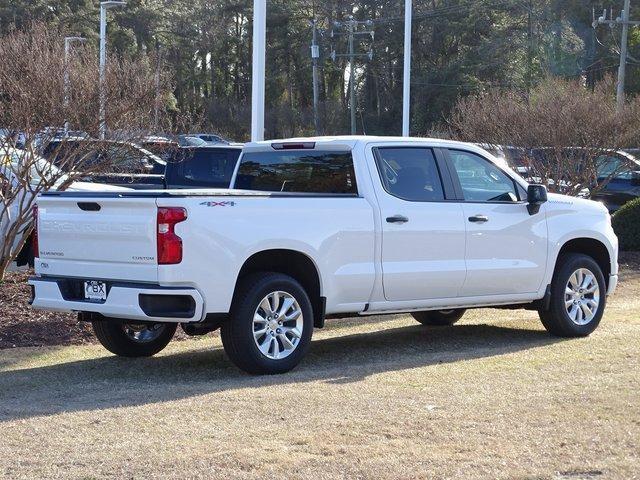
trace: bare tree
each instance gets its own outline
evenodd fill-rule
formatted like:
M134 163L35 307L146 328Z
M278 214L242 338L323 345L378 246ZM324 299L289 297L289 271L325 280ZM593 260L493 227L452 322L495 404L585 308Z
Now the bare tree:
M108 64L106 86L107 123L111 140L101 145L87 141L74 142L72 147L71 138L63 133L63 125L67 124L75 136L88 137L95 136L99 130L98 109L99 96L97 54L93 47L76 48L64 64L63 36L60 32L47 30L43 25L36 24L27 30L13 32L0 39L0 281L7 267L20 251L30 232L33 206L37 195L50 189L64 189L87 176L119 168L123 171L131 171L129 143L147 133L149 126L154 124L154 110L158 89L152 62L147 58L122 59L111 54ZM51 144L56 139L55 163L48 162L41 156ZM69 73L68 94L65 100L64 69Z
M622 169L628 168L637 169L635 165L623 162L620 166L603 177L599 174L598 168L601 157L616 150L635 145L640 125L640 99L634 98L627 102L622 112L616 114L612 80L608 79L596 85L594 90L587 89L578 81L571 81L549 77L531 91L528 97L516 91L495 90L482 95L459 99L447 123L452 137L467 141L488 144L492 146L510 146L519 158L519 162L534 180L548 185L550 190L575 195L587 188L592 194L604 187Z

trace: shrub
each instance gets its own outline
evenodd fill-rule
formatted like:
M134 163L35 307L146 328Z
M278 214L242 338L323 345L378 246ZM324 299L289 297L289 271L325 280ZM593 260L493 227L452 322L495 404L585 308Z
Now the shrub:
M601 156L630 145L637 141L637 133L640 128L640 96L630 97L621 111L617 111L613 94L614 84L609 76L592 90L585 88L579 81L548 77L533 89L528 97L517 91L494 90L475 96L461 97L448 119L452 138L496 146L501 145L518 147L520 161L529 168L529 173L537 182L546 184L551 191L573 195L588 187L592 195L602 188L621 170L613 171L605 178L598 170L598 163ZM631 163L625 167L635 168Z
M614 230L619 239L621 250L632 251L636 251L640 250L640 197L624 204L613 216L612 222Z

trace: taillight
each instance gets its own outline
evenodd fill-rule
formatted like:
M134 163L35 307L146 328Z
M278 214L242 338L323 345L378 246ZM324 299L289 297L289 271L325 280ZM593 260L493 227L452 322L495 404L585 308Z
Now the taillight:
M33 221L32 242L32 249L34 258L40 257L39 256L38 231L38 206L34 205L32 208Z
M182 259L182 240L179 236L175 234L175 225L187 219L187 213L185 209L180 207L159 207L157 213L157 252L158 264L163 265L180 263Z

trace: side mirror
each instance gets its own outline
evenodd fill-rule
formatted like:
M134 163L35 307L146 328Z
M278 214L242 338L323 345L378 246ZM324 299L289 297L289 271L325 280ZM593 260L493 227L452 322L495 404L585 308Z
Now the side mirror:
M632 171L631 181L631 185L634 186L640 186L640 171Z
M532 184L528 186L527 193L527 201L528 203L527 208L530 215L537 214L539 210L541 205L547 201L547 188L543 185L536 184Z

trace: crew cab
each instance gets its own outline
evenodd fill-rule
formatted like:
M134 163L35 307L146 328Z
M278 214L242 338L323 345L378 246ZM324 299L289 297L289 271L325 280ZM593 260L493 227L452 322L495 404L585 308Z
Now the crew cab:
M82 320L91 321L98 339L109 351L122 356L150 356L165 348L180 324L188 334L202 334L220 327L223 344L230 360L245 371L257 374L284 373L298 364L309 348L313 329L323 327L325 318L407 312L423 325L452 325L470 308L491 307L536 309L545 328L553 335L569 337L589 335L600 323L608 296L615 290L618 276L617 243L606 207L591 200L548 194L543 185L530 185L480 147L471 144L433 139L351 136L307 138L249 143L244 148L233 176L231 189L140 191L116 193L47 193L38 198L38 248L33 285L33 307L58 311L78 311Z

